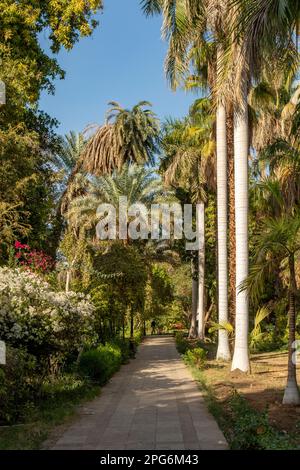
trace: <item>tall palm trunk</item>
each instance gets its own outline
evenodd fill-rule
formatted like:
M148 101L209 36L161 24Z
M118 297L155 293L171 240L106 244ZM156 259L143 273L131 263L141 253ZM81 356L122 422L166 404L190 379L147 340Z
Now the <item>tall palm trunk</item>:
M68 293L70 289L70 284L71 272L69 268L66 273L66 279L65 288L65 292Z
M76 259L76 256L72 261L66 273L66 280L65 287L65 291L67 294L70 290L70 284L71 280L72 272Z
M134 316L133 311L131 308L130 315L130 338L133 338L134 336Z
M227 169L228 179L228 201L229 215L228 219L229 223L229 320L231 324L234 324L235 314L235 295L236 273L236 247L235 224L235 193L234 170L234 118L232 102L227 108L227 159L228 165Z
M218 311L219 323L228 322L228 276L227 272L228 268L227 263L227 150L226 127L226 114L225 107L220 103L217 110L216 123L217 162L217 215L218 261ZM218 338L218 342L217 359L226 360L230 360L230 354L228 336L226 329L219 329Z
M189 338L196 338L197 334L196 319L197 321L197 307L198 287L197 280L195 276L195 272L194 261L192 258L191 263L192 283L192 308L191 321L189 333Z
M297 290L295 272L295 264L294 255L290 255L289 260L290 281L289 296L289 338L288 361L288 374L287 383L283 399L283 404L290 405L300 405L300 397L299 390L297 385L296 370L296 364L294 360L293 361L294 349L296 322L295 295Z
M235 332L235 345L232 366L232 370L238 369L244 372L248 372L250 368L249 359L248 337L249 323L248 300L248 294L246 290L240 291L240 284L248 277L248 202L248 160L249 140L248 117L247 95L246 88L243 91L243 101L242 105L235 109L234 122L234 147L235 157L234 161L235 167L235 206L236 228L236 309Z
M197 230L199 239L198 260L198 296L197 307L198 329L198 337L202 340L205 336L205 272L205 207L204 202L200 202L197 206Z

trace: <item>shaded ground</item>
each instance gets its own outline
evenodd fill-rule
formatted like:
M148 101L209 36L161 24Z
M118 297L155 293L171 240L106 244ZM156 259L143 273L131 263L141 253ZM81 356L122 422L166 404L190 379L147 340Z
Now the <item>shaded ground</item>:
M213 417L209 414L203 397L189 371L181 359L175 348L174 337L160 336L146 339L139 348L136 359L123 367L102 390L101 396L82 407L77 417L68 428L57 432L45 447L56 449L133 449L215 449L227 449L227 444Z
M231 372L228 365L221 364L213 360L209 360L206 368L203 373L205 379L212 388L217 399L226 406L226 401L231 397L233 392L236 391L246 398L251 406L258 410L265 410L268 406L270 423L280 430L295 435L300 444L300 407L293 407L283 406L281 403L286 382L287 372L287 353L274 353L265 353L252 356L251 365L251 374L243 374L239 372ZM300 383L300 368L298 368L298 383Z

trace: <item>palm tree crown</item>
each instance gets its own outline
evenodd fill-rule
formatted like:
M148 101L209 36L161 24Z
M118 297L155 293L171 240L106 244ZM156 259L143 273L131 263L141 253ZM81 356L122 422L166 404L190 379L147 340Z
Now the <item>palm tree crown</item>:
M159 123L157 118L150 108L152 106L148 101L142 101L133 107L131 110L122 108L119 103L113 102L109 103L110 107L107 113L106 123L97 130L95 134L89 141L83 152L76 168L77 172L82 168L89 173L100 176L100 175L110 173L115 169L120 170L126 162L141 164L154 161L154 156L158 151Z

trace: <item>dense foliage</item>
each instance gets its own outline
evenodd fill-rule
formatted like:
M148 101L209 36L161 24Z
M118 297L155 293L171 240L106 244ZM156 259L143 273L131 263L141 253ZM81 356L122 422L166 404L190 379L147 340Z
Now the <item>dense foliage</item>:
M54 79L65 78L56 55L62 47L68 50L82 37L90 35L97 24L95 14L102 9L102 0L72 0L26 1L0 0L0 79L6 86L6 102L0 110L0 337L7 344L7 364L0 367L0 423L14 423L26 418L26 408L36 407L50 381L105 384L120 366L135 354L137 343L143 334L179 332L176 336L177 347L187 364L204 369L208 351L229 362L233 354L233 370L250 371L249 352L288 350L288 379L284 404L300 404L293 356L294 340L300 338L299 299L300 265L300 87L297 79L299 60L297 47L299 2L279 2L246 0L201 2L190 0L184 2L145 0L141 1L145 14L163 14L163 32L169 46L166 59L166 73L171 86L202 92L185 117L160 122L148 102L143 100L130 109L110 101L106 122L92 133L57 135L57 120L37 108L41 91L54 92ZM176 240L172 223L170 240L117 238L98 239L95 228L102 217L97 211L98 205L112 203L120 217L119 199L122 195L132 205L143 203L148 210L154 205L171 202L198 205L191 224L199 237L199 248L191 251L185 249L186 238ZM238 418L232 447L262 448L285 447L284 439L269 427L266 416L253 413L239 397L233 397L231 405ZM40 33L47 34L52 53L48 55L39 43ZM264 428L263 438L256 436L259 428ZM125 223L127 229L133 221L130 215ZM158 231L162 234L162 224L159 218Z

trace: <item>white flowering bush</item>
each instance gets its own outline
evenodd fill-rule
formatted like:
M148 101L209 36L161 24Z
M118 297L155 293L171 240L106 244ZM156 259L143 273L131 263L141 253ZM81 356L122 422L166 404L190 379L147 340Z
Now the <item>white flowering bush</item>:
M49 284L38 275L27 270L15 269L4 267L0 269L0 337L13 347L25 347L30 353L40 357L49 357L53 355L64 357L77 351L85 344L92 344L95 340L95 309L89 298L83 294L71 292L67 293L53 291Z

